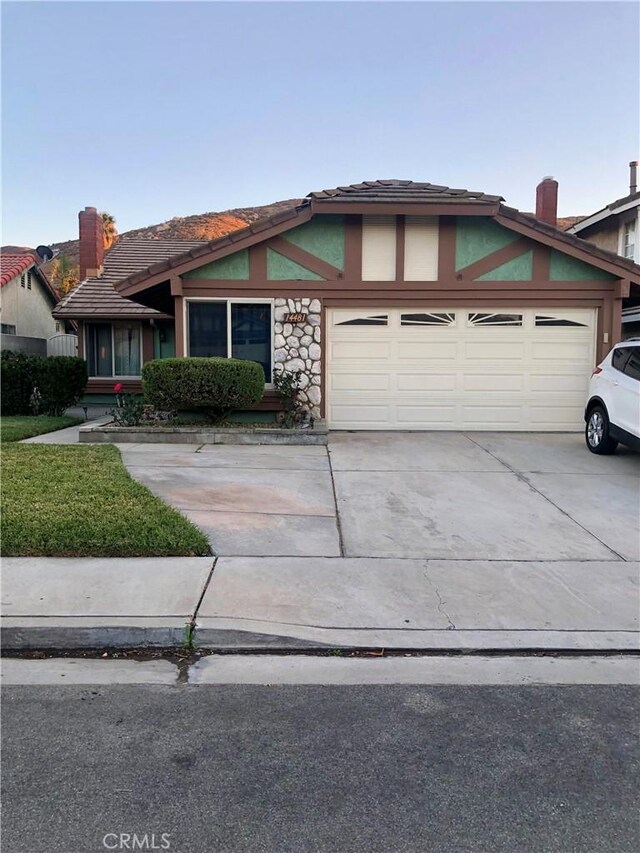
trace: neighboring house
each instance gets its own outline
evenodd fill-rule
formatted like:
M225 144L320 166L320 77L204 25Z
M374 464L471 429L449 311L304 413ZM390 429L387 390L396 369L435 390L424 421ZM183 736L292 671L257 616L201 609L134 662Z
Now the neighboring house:
M140 366L149 359L171 356L232 356L259 361L268 377L261 409L279 408L270 381L276 365L303 370L303 396L311 410L335 429L442 429L571 430L581 427L587 382L594 366L620 337L621 300L640 284L640 266L556 228L557 184L545 178L537 189L536 218L505 206L501 197L409 181L373 181L312 193L297 207L210 242L127 242L113 249L104 265L99 215L93 207L80 212L81 284L54 309L55 317L79 320L82 351L89 362L89 394L111 393L114 381L122 381L127 391L140 391Z
M57 294L32 253L22 254L0 254L0 310L1 332L0 348L47 355L47 341L57 334L64 334L66 324L64 320L52 317L52 310L58 300Z
M583 219L568 229L570 233L577 235L601 248L614 252L627 259L640 263L640 194L637 181L638 161L633 161L629 163L630 173L629 193L625 197L618 199L595 213ZM622 316L622 333L624 338L640 334L640 298L632 296L625 301Z

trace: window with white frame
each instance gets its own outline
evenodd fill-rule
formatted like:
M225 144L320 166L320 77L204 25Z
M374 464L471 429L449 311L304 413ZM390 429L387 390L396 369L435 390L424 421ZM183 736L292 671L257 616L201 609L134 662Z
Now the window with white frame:
M272 382L272 305L270 301L214 300L187 300L188 355L194 357L230 357L258 362L263 366L266 382Z
M635 221L629 221L624 224L623 229L622 252L623 257L633 260L635 255L636 229L636 225Z
M132 323L91 323L86 326L86 352L89 377L139 377L141 372L141 329L140 324Z

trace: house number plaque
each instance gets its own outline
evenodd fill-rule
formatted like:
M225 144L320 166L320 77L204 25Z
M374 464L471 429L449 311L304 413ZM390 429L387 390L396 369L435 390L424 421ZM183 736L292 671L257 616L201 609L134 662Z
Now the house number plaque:
M307 317L307 313L303 312L294 312L286 315L285 322L290 323L301 323L305 321Z

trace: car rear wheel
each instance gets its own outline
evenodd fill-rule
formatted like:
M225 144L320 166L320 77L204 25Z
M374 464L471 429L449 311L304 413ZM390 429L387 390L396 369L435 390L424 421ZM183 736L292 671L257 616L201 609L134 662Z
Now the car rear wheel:
M601 406L596 406L589 413L586 425L585 434L586 443L588 448L592 453L604 455L614 453L619 442L610 435L610 429L609 420L605 409Z

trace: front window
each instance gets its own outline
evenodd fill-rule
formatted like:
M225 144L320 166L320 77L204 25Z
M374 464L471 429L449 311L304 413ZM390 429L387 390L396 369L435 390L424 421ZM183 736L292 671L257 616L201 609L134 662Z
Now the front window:
M119 324L101 323L87 325L87 356L89 375L93 377L119 377L140 376L141 370L141 330L139 325L133 324Z
M271 336L272 324L271 303L264 302L204 301L188 301L188 352L191 357L231 357L258 362L263 366L266 381L271 382L272 373L271 354Z
M632 221L625 223L623 234L623 252L622 250L623 257L633 260L635 252L635 222Z

